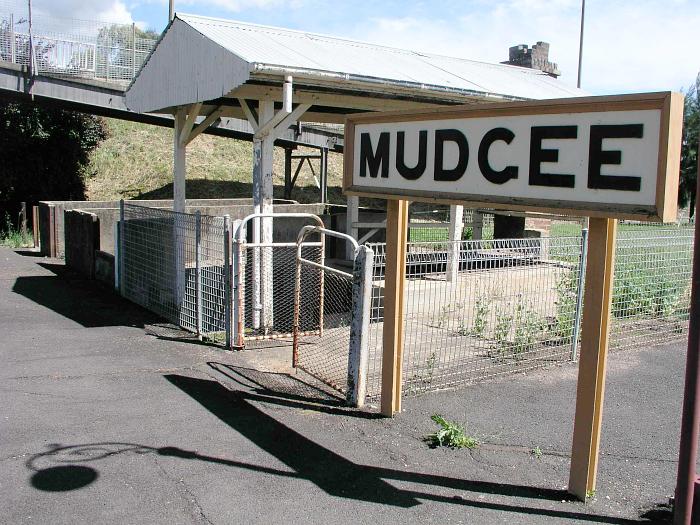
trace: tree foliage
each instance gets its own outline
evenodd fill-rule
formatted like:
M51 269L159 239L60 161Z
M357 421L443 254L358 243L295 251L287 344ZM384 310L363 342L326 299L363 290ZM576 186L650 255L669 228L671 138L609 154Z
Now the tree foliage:
M85 173L90 153L106 136L106 128L101 118L75 112L45 108L29 103L0 101L0 149L2 156L0 167L0 211L15 214L20 202L35 203L41 200L80 200L85 198Z
M679 194L679 203L680 207L690 206L691 217L694 212L696 195L698 160L698 142L700 138L700 73L696 80L687 90L685 94L683 136L682 143Z

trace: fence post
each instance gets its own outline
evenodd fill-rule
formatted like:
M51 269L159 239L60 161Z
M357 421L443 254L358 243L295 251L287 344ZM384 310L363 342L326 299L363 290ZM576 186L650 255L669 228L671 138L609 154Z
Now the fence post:
M225 296L225 319L226 349L232 349L232 340L236 340L232 335L231 308L232 294L231 292L232 282L231 278L232 270L230 262L231 237L230 216L225 214L224 219L224 262ZM234 281L235 284L235 276Z
M11 62L16 64L16 47L15 43L14 20L14 15L12 12L9 19L10 27L10 48Z
M298 255L295 258L295 277L293 315L293 322L292 367L295 368L298 366L298 346L299 342L300 310L301 271L301 262ZM320 330L319 335L322 335L323 317L321 313L320 318ZM323 300L322 285L321 283L320 304L322 308ZM297 254L301 252L300 248L297 249ZM323 269L319 272L323 277ZM323 233L320 234L323 238Z
M578 270L577 291L574 322L572 338L571 359L575 363L578 359L578 343L580 331L580 325L583 302L584 286L586 264L588 249L588 228L582 228L581 233L581 249L580 262Z
M121 296L124 297L125 286L124 284L125 252L125 237L124 233L125 227L125 207L124 200L120 199L119 240L118 275L119 291Z
M56 228L56 209L54 204L49 204L49 240L48 238L49 246L49 256L53 258L57 257L57 251Z
M132 22L132 80L136 75L137 68L136 63L136 28L135 23Z
M374 254L372 249L366 246L360 246L355 255L353 270L352 293L352 314L350 330L350 336L347 385L347 400L350 405L360 408L365 404L369 358L370 311L372 295L372 283Z
M39 232L40 232L39 225L39 206L34 205L36 206L32 206L32 210L33 218L32 222L33 236L34 246L35 248L39 247L40 243L40 239Z
M200 340L202 337L202 291L201 287L202 283L201 272L201 213L198 209L195 213L195 283L196 305L197 316L196 321L196 332Z
M234 229L231 234L232 238L232 257L233 261L231 270L232 278L233 305L232 326L232 345L243 346L244 320L243 296L244 292L243 286L244 274L242 271L242 248L238 231L241 227L241 222L237 221Z
M460 259L460 250L462 245L463 219L463 205L450 205L450 220L448 242L449 240L447 257L446 278L447 282L455 282L458 276Z

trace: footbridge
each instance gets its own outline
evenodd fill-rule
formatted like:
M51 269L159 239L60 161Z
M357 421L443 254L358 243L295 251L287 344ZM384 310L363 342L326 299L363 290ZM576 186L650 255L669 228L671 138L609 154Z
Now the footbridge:
M30 101L47 106L125 120L173 128L174 124L174 116L166 113L141 113L129 110L125 103L125 94L126 84L92 78L46 73L32 74L28 66L0 60L0 98L24 101ZM295 124L290 126L275 140L275 145L289 149L298 146L303 146L342 153L343 145L342 127L320 126ZM247 120L222 116L210 120L201 132L208 134L248 141L253 141L254 130ZM206 117L199 117L195 127L204 121Z

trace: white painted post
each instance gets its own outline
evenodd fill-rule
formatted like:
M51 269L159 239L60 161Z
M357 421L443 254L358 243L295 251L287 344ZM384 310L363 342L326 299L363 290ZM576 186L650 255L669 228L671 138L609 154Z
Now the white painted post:
M183 107L179 108L174 116L174 160L173 183L173 211L178 212L185 212L185 187L186 165L186 146L181 142L180 137L182 129L184 128L187 114L187 109Z
M271 328L273 324L273 295L272 248L263 248L261 257L261 248L253 248L253 328ZM268 134L259 139L254 139L253 199L254 213L271 213L273 209L272 203L273 195L272 169L274 145L274 135ZM253 243L271 243L273 236L273 225L272 218L261 218L253 220ZM259 112L259 123L266 123L274 117L274 102L268 99L260 101Z
M359 232L358 228L354 227L353 224L359 221L359 197L355 196L349 196L347 199L346 228L346 233L357 240L359 236ZM352 260L354 256L354 247L348 243L346 245L346 259Z
M185 274L184 237L182 218L177 213L185 213L185 185L186 163L186 147L180 140L181 131L185 125L187 113L186 108L182 107L177 110L174 116L174 130L173 153L174 166L173 177L173 211L177 212L173 220L173 247L175 278L175 298L178 312L184 299L186 278Z
M446 280L452 282L456 282L458 276L461 244L463 225L463 205L450 205L450 215L449 238L446 274Z
M364 405L366 396L367 378L369 359L369 346L370 312L372 293L372 282L374 255L373 250L366 246L360 246L355 255L353 270L352 293L352 316L351 321L347 384L348 382L347 400L350 405L360 408Z
M232 278L232 284L230 285L233 295L233 311L230 330L231 334L231 338L229 348L236 346L242 346L242 334L244 330L244 321L243 300L245 275L241 271L241 244L239 241L238 231L241 224L240 219L234 222L229 227L229 235L232 240L232 266L231 270Z

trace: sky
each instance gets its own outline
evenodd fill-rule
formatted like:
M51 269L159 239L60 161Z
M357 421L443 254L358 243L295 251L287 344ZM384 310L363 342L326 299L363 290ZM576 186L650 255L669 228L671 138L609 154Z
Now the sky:
M320 33L408 49L489 62L507 61L509 46L545 41L550 43L550 60L557 63L562 73L561 81L575 86L577 78L581 0L451 0L437 1L408 0L364 1L336 0L175 0L176 11ZM588 0L586 4L582 80L582 88L595 95L683 89L691 84L700 70L700 0ZM168 0L33 0L35 13L61 17L88 19L104 19L116 22L131 23L160 32L167 25Z

